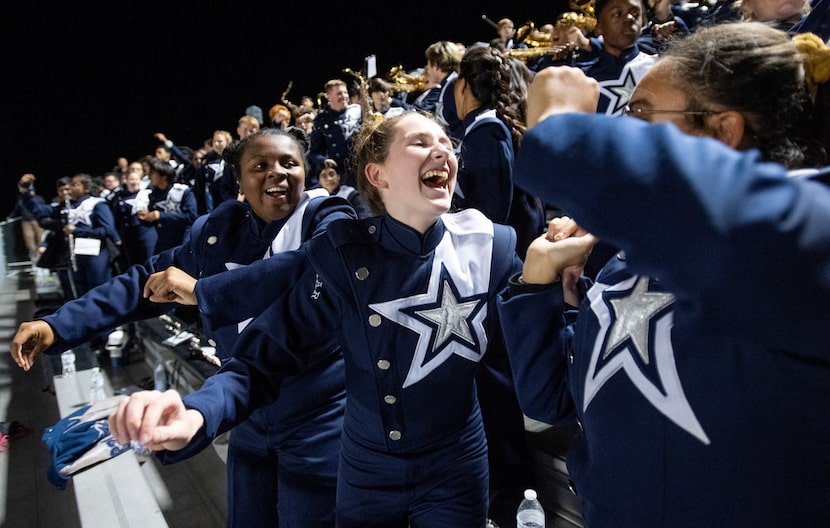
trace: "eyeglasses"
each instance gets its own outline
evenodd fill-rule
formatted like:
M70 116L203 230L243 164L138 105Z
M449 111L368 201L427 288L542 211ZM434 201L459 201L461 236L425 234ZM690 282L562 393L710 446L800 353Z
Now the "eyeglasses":
M646 109L638 107L633 108L627 104L623 109L622 114L626 116L638 117L642 119L645 116L653 114L673 114L696 115L711 115L720 113L722 112L710 111L699 111L677 110Z

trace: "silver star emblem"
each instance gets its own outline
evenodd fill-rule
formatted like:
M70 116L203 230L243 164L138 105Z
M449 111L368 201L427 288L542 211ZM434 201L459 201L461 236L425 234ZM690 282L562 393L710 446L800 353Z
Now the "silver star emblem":
M649 322L653 316L674 302L674 295L658 292L648 292L648 279L642 279L637 281L634 288L628 296L608 299L617 314L626 314L626 317L618 317L610 330L602 359L606 359L612 351L628 338L632 340L635 350L645 364L649 364Z
M583 412L587 412L590 404L601 391L607 381L620 371L625 373L638 391L663 415L707 445L711 442L698 420L685 395L676 366L671 336L674 296L667 293L648 291L649 278L634 276L616 284L596 283L588 292L589 305L600 326L592 348L589 367L586 374L583 407Z
M459 303L448 282L444 281L441 306L431 309L417 310L413 312L438 326L436 333L433 349L440 349L454 334L474 347L475 343L469 323L470 317L480 305L480 300L470 301Z
M426 292L386 302L370 304L370 308L384 317L416 333L418 338L407 376L401 387L405 388L422 380L452 356L456 355L478 363L487 347L488 340L483 326L487 315L486 292L476 289L480 285L488 285L490 255L485 253L489 246L482 244L475 247L475 251L460 251L453 247L451 237L447 234L435 251Z

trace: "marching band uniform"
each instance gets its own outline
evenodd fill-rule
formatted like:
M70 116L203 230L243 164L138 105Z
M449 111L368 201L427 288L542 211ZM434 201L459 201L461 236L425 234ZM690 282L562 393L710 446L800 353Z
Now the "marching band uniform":
M115 227L114 220L111 209L104 199L91 196L85 196L74 202L73 207L69 210L68 223L75 226L73 234L76 244L77 273L73 273L78 296L82 295L94 287L104 283L111 278L109 251L106 243L107 239L113 242L117 242L121 239ZM86 255L78 254L77 247L78 240L83 238L96 239L99 245L97 254Z
M460 164L454 198L454 205L463 208L475 208L481 211L494 222L511 225L517 232L517 252L522 259L529 244L545 229L543 205L536 198L514 184L512 176L514 153L511 136L504 123L496 117L495 110L484 107L468 112L463 121L464 129L463 140L459 148L458 156Z
M146 188L131 192L124 190L120 191L112 200L113 211L122 241L122 248L125 254L127 267L136 264L142 264L153 255L158 237L156 229L140 221L137 216L138 210L148 210L150 189Z
M327 105L319 111L314 121L314 127L310 135L309 160L314 167L313 176L305 182L308 188L317 183L317 176L321 170L325 159L333 159L342 170L342 184L354 185L355 179L349 160L351 154L352 136L358 129L362 121L361 112L361 106L357 104L349 104L341 112L336 112Z
M600 96L596 112L611 115L621 115L635 86L656 61L658 56L642 52L636 42L632 47L625 50L617 57L607 52L604 48L601 40L590 37L592 51L588 60L575 64L587 75L597 80L600 87Z
M187 185L175 183L164 189L152 187L149 197L149 210L156 210L160 212L160 219L153 223L158 234L158 239L155 246L154 253L159 253L167 249L174 248L180 246L191 226L198 216L196 199L194 194Z
M342 415L345 400L342 355L330 341L317 344L325 350L325 359L286 379L278 400L271 405L260 409L232 432L228 456L229 498L228 524L234 526L274 526L275 520L277 478L280 484L279 513L288 526L303 521L305 526L330 526L334 515L334 497ZM170 310L172 305L154 303L142 297L143 286L150 274L174 265L196 278L207 277L257 261L270 252L296 248L302 241L322 232L333 218L354 217L351 208L340 199L317 194L311 201L307 197L289 217L264 225L253 215L248 205L234 200L224 202L210 214L198 218L183 246L154 255L146 264L134 266L77 301L66 304L53 314L42 318L55 330L56 343L45 352L55 354L86 341L89 335L129 322L157 316ZM216 326L203 319L203 326L210 343L216 345L218 356L226 363L244 322L238 320L225 326ZM159 453L162 462L172 463L193 455L205 445L196 449ZM236 492L240 485L245 491L256 490L257 494Z
M68 275L70 272L75 293L80 296L96 286L110 280L111 274L109 252L106 242L107 237L113 242L120 241L120 236L116 229L111 209L104 199L91 196L85 196L71 203L71 208L65 212L63 207L53 207L49 205L39 205L30 200L29 196L21 195L25 203L39 218L46 217L61 221L62 225L67 224L76 226L73 235L76 242L80 239L95 239L98 244L97 251L91 250L82 254L76 250L76 271L71 270L69 247L63 259ZM68 277L61 276L61 282L66 284ZM60 219L65 213L66 219Z
M827 525L830 519L826 482L830 469L830 412L826 329L830 321L830 189L813 182L793 181L782 166L760 162L757 150L742 154L713 141L687 137L669 125L648 125L634 120L569 114L551 116L526 133L516 169L516 180L531 191L562 203L583 228L625 250L607 263L576 313L565 306L561 286L510 286L499 305L520 402L527 416L552 424L577 418L581 434L567 461L587 526L780 526ZM570 156L575 149L594 153L588 158ZM651 146L632 155L630 144Z
M501 338L494 305L495 294L522 264L514 252L515 236L510 227L493 224L476 210L444 215L423 235L388 216L332 223L324 236L311 240L296 254L283 254L250 268L272 267L282 257L288 264L282 286L297 285L263 312L241 336L231 361L198 392L184 398L185 405L202 413L206 422L201 432L209 438L234 425L257 400L276 396L285 377L320 358L314 355L297 353L310 348L294 345L337 335L345 356L348 399L343 428L343 446L338 484L338 526L407 526L407 517L412 526L484 526L487 517L488 489L487 447L474 381L490 341ZM197 296L210 296L207 309L245 310L237 292L257 282L248 274L230 274L197 282ZM255 298L253 312L261 310Z

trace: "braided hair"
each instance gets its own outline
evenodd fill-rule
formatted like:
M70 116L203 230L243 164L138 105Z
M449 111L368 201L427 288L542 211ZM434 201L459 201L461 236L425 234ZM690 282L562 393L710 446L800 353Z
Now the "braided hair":
M508 56L497 48L483 46L474 48L467 52L460 62L458 74L468 85L473 96L485 107L494 108L497 116L507 127L511 134L514 149L518 149L525 130L526 104L527 88L532 74L521 61Z

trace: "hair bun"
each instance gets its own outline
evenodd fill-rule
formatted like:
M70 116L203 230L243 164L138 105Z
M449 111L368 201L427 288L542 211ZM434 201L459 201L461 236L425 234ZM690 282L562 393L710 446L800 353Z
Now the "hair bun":
M830 78L830 49L821 38L812 33L802 33L795 35L792 39L798 51L802 54L805 72L805 79L809 86L813 86L827 82Z

